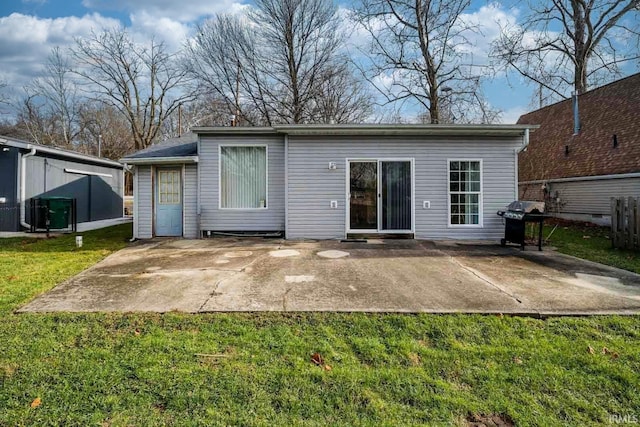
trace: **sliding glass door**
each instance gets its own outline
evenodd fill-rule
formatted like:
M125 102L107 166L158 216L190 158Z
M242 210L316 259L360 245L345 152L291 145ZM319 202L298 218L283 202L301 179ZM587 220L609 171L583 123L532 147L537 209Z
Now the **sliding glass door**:
M412 162L408 160L369 160L365 161L349 161L349 230L376 232L410 232L412 228Z
M412 226L411 221L412 206L411 169L411 161L382 161L381 164L381 230L390 231L388 230L402 231L411 230Z

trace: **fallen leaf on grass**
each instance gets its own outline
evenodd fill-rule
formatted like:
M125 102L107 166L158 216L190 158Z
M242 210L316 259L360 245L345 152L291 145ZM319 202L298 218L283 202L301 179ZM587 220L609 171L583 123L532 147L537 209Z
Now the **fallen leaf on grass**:
M141 332L137 327L134 331L134 335L138 336L142 333Z
M14 275L10 275L12 276L8 276L8 278L6 278L10 281L13 281L19 279L19 277Z
M591 354L595 354L595 350L592 348L594 347L588 346L588 352Z
M514 357L513 362L514 360L514 363L518 364L522 364L523 362L523 360L522 359L518 357Z
M589 239L592 237L588 235L584 235L583 238L584 239Z
M421 361L420 357L418 354L414 353L409 353L408 358L411 363L413 366L417 366L420 365Z
M41 398L37 397L31 402L30 406L31 408L35 408L41 405Z
M333 370L331 369L333 368L329 365L325 365L324 368L324 370L329 371Z
M606 347L603 347L602 352L602 354L609 355L614 359L617 359L619 356L619 354L610 350Z
M314 353L311 357L311 361L318 366L320 366L324 365L324 360L322 356L318 353Z

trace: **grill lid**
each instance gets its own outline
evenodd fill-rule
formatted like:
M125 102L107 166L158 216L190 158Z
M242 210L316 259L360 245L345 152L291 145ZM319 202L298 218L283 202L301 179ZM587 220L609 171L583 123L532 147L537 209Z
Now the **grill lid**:
M516 212L520 212L526 214L540 214L544 213L545 207L545 203L536 201L526 201L516 200L508 205L507 208L509 211Z

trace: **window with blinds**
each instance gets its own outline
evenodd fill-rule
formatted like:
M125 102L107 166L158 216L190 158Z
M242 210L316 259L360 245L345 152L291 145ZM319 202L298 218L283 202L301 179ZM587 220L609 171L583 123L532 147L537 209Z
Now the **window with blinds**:
M267 146L220 146L220 209L262 209L267 208Z

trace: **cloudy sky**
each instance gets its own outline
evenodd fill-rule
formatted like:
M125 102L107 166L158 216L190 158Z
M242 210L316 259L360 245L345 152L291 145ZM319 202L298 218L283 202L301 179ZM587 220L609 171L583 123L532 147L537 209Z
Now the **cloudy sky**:
M16 90L40 73L44 62L52 47L57 46L65 47L73 43L74 37L83 36L106 27L124 26L139 40L154 36L165 41L170 48L179 49L186 38L192 34L196 24L218 13L238 11L248 4L248 0L1 0L0 5L0 79L9 83L11 89ZM513 123L520 114L531 108L531 88L515 77L508 78L503 76L486 83L484 89L490 103L503 111L503 123ZM519 13L517 9L503 7L496 3L490 3L485 0L474 0L467 19L473 20L483 25L483 30L474 42L474 56L478 62L486 61L488 47L499 31L499 22L515 22ZM350 6L344 1L339 5L343 14Z

